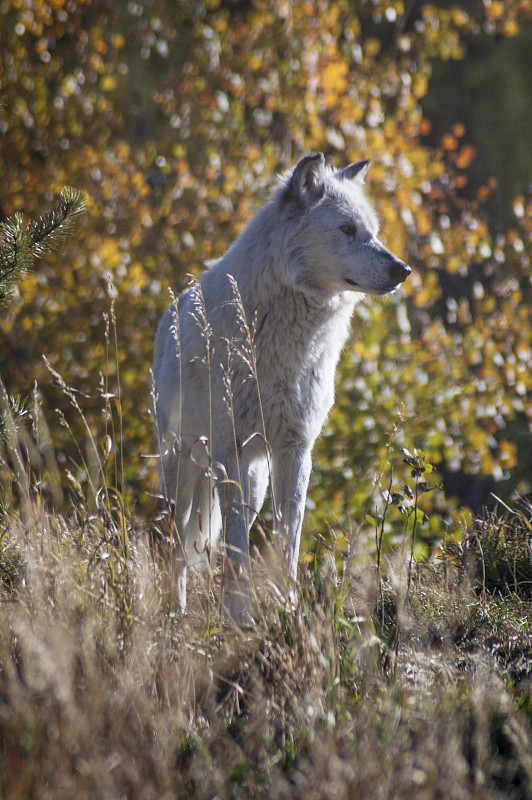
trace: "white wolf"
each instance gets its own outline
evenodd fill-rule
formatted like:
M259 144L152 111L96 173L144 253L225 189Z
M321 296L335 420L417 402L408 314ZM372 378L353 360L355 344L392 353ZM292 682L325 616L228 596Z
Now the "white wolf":
M338 172L326 166L323 153L302 158L294 169L281 177L269 202L257 213L224 256L210 265L197 284L184 292L162 318L155 340L152 399L159 444L159 468L163 493L175 511L176 548L175 571L178 604L186 608L186 566L203 563L223 529L225 556L224 604L226 612L236 621L246 620L249 606L249 529L263 503L270 477L277 535L289 579L295 579L313 445L333 403L335 368L347 337L353 307L361 294L384 295L396 289L412 271L377 239L378 220L362 189L369 161L359 161Z

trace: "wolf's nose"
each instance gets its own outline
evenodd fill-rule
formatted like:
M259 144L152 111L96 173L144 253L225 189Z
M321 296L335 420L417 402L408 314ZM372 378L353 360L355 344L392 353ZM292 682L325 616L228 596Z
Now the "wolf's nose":
M397 259L392 265L391 270L391 276L394 283L403 283L411 272L411 268L405 263Z

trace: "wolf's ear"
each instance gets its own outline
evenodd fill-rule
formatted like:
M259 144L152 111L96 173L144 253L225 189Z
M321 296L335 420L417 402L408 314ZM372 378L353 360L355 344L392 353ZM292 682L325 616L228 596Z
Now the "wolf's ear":
M357 180L363 184L370 165L370 160L361 160L350 165L336 175L342 180Z
M294 170L285 189L284 196L285 202L291 200L303 205L310 205L323 197L325 191L323 169L325 161L323 153L304 157L299 161Z

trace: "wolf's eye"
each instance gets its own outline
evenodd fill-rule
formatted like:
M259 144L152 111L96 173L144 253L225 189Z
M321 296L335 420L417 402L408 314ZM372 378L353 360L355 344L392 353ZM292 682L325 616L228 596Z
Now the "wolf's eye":
M345 235L350 236L355 236L357 233L357 229L355 225L351 224L345 224L340 226L340 229Z

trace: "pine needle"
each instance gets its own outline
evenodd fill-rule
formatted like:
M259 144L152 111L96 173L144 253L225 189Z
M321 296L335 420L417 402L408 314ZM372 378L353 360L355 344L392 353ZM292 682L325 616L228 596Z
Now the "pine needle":
M25 222L22 214L18 213L0 223L0 309L5 308L12 295L15 282L33 266L33 259L53 251L64 238L73 233L76 219L86 209L84 193L71 187L64 187L59 194L55 207L35 221Z

